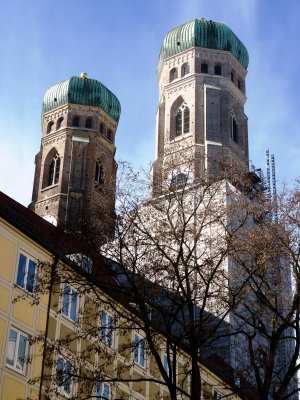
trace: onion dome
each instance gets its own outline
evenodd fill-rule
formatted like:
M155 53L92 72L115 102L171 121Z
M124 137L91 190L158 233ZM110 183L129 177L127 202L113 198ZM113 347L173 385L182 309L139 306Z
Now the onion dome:
M49 88L44 95L42 112L45 113L66 104L75 104L87 106L99 107L118 123L121 111L120 102L114 94L100 82L94 79L88 79L86 73L82 73L80 77L72 77L57 84Z
M160 75L164 60L181 52L193 47L199 47L227 51L231 52L232 54L244 68L248 68L249 58L246 47L242 43L226 24L203 19L202 19L195 19L169 31L164 39L159 58L157 68L157 74Z

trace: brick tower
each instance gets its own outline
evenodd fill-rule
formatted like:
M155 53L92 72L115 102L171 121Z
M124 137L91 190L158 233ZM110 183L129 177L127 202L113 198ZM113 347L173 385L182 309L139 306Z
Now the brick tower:
M30 208L45 219L68 230L80 231L84 228L95 228L100 220L105 222L105 234L110 234L113 228L115 192L116 163L114 159L115 149L115 136L120 114L120 104L116 96L97 80L89 79L84 72L80 77L73 77L55 85L47 90L44 97L42 115L42 133L41 148L35 159L36 166L32 199Z
M164 187L168 187L177 180L188 180L194 183L205 172L211 172L215 165L215 161L222 156L248 167L248 142L247 119L244 113L244 104L246 100L245 89L245 79L248 63L248 54L246 48L229 28L225 24L201 19L196 19L168 32L162 46L157 67L157 74L159 85L159 103L157 115L156 142L156 160L153 167L154 194L162 191Z

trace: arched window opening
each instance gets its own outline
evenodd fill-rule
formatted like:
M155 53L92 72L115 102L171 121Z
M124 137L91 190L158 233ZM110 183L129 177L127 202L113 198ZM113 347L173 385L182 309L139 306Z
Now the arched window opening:
M222 74L222 67L219 65L215 65L214 70L215 75L219 75L220 77Z
M231 72L231 81L234 82L234 74L235 73Z
M202 63L201 66L201 73L203 73L207 74L208 72L208 64L204 63Z
M107 139L111 142L113 142L113 133L111 129L110 128L107 132Z
M49 166L48 187L49 186L51 186L57 184L59 180L60 166L60 158L57 152L52 159Z
M90 117L86 119L85 124L85 128L90 129L94 128L93 127L93 119Z
M181 135L182 133L182 111L183 110L179 109L176 115L176 135Z
M238 82L238 88L241 89L241 83L239 79Z
M105 135L106 128L104 124L102 123L100 123L99 132L103 135Z
M190 68L188 63L184 63L181 68L181 76L183 77L188 74L190 73Z
M234 142L238 143L238 128L235 116L232 113L230 116L230 124L231 134L231 138Z
M187 183L187 179L188 181L187 175L184 173L180 172L172 176L170 184L170 189L174 189L173 190L179 187L184 187Z
M170 72L170 77L169 81L171 82L178 78L178 72L177 68L173 68Z
M104 176L103 167L99 160L96 162L95 171L95 185L102 185L104 182Z
M178 110L176 115L175 126L176 131L176 136L182 135L184 133L188 133L190 130L190 112L189 108L185 105L182 105Z
M58 130L64 127L65 126L64 122L64 118L62 117L60 117L57 122L57 126L56 129Z
M189 130L190 122L190 112L188 107L185 107L184 110L184 122L183 131L184 133L188 133L190 129Z
M74 116L72 120L72 126L75 127L79 127L80 123L80 117L78 116Z
M48 124L47 128L47 132L48 134L53 131L54 131L54 122L52 121L51 120Z

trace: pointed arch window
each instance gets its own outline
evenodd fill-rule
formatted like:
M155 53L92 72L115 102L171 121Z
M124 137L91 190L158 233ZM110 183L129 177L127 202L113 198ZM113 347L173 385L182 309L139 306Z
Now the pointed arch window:
M86 119L85 124L85 128L90 129L94 128L93 127L93 119L90 117Z
M72 120L72 126L75 127L79 127L80 123L80 117L78 116L74 116Z
M50 121L47 126L47 132L48 134L53 131L54 131L54 122L52 121Z
M203 73L207 74L208 72L208 64L204 63L202 63L201 66L201 73Z
M57 152L52 159L49 166L48 187L58 183L59 179L60 167L60 158L58 154Z
M184 63L181 68L181 76L183 77L188 74L190 73L190 68L188 63Z
M57 120L57 124L56 129L58 130L64 127L65 126L64 122L64 118L62 117L61 117Z
M96 162L95 171L95 181L94 179L95 185L102 185L104 182L104 175L103 166L99 160Z
M222 69L221 65L215 65L214 70L215 75L217 75L221 76L222 74Z
M238 128L236 118L232 112L230 115L230 130L231 138L234 142L238 143Z
M99 130L99 132L103 135L105 135L106 130L106 126L102 123L100 123Z
M184 133L188 133L190 130L190 112L189 108L185 105L182 105L178 110L175 118L175 122L176 136L182 135Z
M178 78L178 72L177 68L173 68L170 72L170 77L169 81L171 82Z

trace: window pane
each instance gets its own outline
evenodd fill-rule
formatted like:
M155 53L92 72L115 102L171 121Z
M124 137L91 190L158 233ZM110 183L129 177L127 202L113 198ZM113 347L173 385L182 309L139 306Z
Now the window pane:
M107 400L109 399L109 388L108 384L105 384L104 382L103 387L103 395L104 399L108 399Z
M63 298L63 302L62 313L67 316L68 316L69 304L70 288L67 286L65 286L64 289Z
M180 110L178 110L176 117L176 135L181 135L182 131L182 111Z
M64 360L62 358L58 358L56 364L56 382L57 386L61 386L63 382L64 378L63 378Z
M26 370L25 369L26 357L27 339L25 336L21 335L20 336L19 340L18 353L18 357L17 361L16 368L22 371Z
M15 330L10 330L9 340L8 343L7 356L6 363L9 365L13 366L15 357L16 346L17 336L17 332L13 331Z
M64 375L64 391L69 394L70 394L71 390L72 376L72 366L70 362L68 361L65 362Z
M70 319L74 321L75 321L76 317L77 305L77 293L73 290L72 289L71 296L71 302L70 315Z
M144 340L141 340L140 343L140 358L139 362L141 366L144 366L145 358L144 356L145 344Z
M20 253L19 259L18 272L17 276L17 280L16 282L18 286L24 287L25 270L26 266L26 259L27 259L25 255L21 254Z
M139 338L136 334L134 338L134 362L137 363L139 362Z
M36 263L32 260L29 259L28 270L26 286L26 290L30 291L28 292L33 292L34 283L35 271Z
M187 106L184 111L184 133L188 133L189 131L190 114L189 109Z

